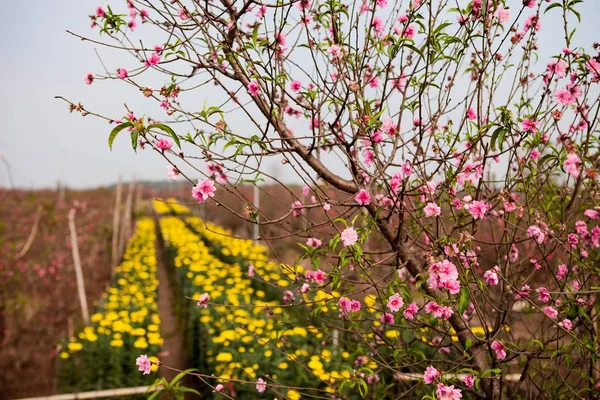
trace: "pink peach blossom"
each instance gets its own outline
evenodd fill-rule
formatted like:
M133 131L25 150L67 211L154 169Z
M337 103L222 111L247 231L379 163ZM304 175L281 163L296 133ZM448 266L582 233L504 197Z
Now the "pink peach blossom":
M201 203L207 200L208 198L213 197L216 190L214 183L211 179L207 178L200 181L200 179L196 185L192 190L192 195L197 201Z
M152 364L147 356L148 355L140 355L136 360L136 364L140 372L143 372L143 376L144 375L150 374L151 370L151 366Z
M358 239L358 235L356 231L353 227L347 227L341 234L341 239L343 243L346 247L354 245L357 241Z

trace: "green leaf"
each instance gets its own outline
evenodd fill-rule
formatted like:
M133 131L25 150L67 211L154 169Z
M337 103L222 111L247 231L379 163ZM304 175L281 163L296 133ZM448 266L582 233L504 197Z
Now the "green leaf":
M137 148L139 132L138 130L133 130L130 132L131 138L132 147L137 153Z
M467 339L465 343L465 351L467 351L471 348L472 344L472 340L471 339Z
M502 143L506 134L506 128L502 127L499 127L493 132L491 140L491 148L492 150L496 150L496 144L498 144L500 149L502 149Z
M201 394L197 391L194 389L189 388L185 387L180 387L178 391L184 393L193 393L199 396L201 396Z
M256 47L258 35L259 24L255 24L253 31L252 38L254 46L255 47Z
M180 372L174 379L173 377L173 379L170 383L171 386L175 384L180 380L189 372L191 372L191 370L188 370Z
M148 130L153 129L158 129L163 131L169 134L173 139L177 146L181 149L181 146L179 138L172 128L164 124L156 123L158 124L152 124L147 127Z
M116 137L122 130L133 126L133 123L129 122L125 122L118 125L111 131L108 141L109 147L112 151L112 144Z
M548 12L550 10L557 7L561 7L562 9L562 4L560 3L554 3L550 5L545 9L544 14Z
M571 320L572 320L576 319L579 314L579 310L577 306L573 305L570 309L567 314L567 317Z
M469 293L467 287L463 286L460 292L460 295L458 305L458 310L460 314L464 313L468 306L469 300Z
M156 390L146 399L149 400L153 400L159 396L163 390Z

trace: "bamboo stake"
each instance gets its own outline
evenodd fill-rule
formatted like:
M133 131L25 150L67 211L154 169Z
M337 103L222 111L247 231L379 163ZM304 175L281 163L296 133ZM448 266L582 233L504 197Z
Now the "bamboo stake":
M65 185L58 181L58 204L62 206L64 204L65 198Z
M33 225L28 238L22 249L16 257L18 259L22 257L27 253L33 242L35 238L42 213L43 209L42 204L38 205Z
M128 191L123 214L123 219L120 231L119 248L119 253L123 254L125 247L126 241L130 234L131 230L131 225L130 227L131 219L131 209L132 203L135 184L135 181L132 181L128 187Z
M76 210L72 208L69 213L69 225L71 241L72 253L75 268L77 285L80 304L81 306L83 318L86 325L89 325L89 315L86 296L80 257L79 253L75 223L74 219Z
M140 387L136 387L112 389L66 394L37 397L23 398L18 400L67 400L90 399L124 396L147 393L150 387L148 386L142 386ZM151 391L156 391L162 387L155 387L149 390Z
M118 245L119 247L119 235L120 213L120 209L122 193L122 180L119 175L119 178L116 190L116 196L114 209L113 216L112 239L112 243L111 272L111 276L114 278L115 268L118 263L120 255Z
M259 240L260 233L259 232L259 217L258 212L260 205L260 194L258 186L259 185L255 182L253 190L253 199L254 207L256 211L257 215L255 225L254 223L253 236L253 240L256 242L260 241Z

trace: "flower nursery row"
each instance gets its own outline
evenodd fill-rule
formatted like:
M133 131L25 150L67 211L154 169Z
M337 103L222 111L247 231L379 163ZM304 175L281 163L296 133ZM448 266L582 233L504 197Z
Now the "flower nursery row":
M291 399L300 398L299 387L312 388L312 395L323 395L335 392L337 384L350 377L350 370L340 370L341 363L350 361L351 353L331 346L331 341L316 326L312 325L309 313L299 313L297 309L277 301L266 301L264 291L253 289L252 280L263 280L284 295L293 278L282 271L275 271L270 268L273 262L254 265L254 271L249 273L249 265L227 264L215 257L197 234L191 231L181 219L172 216L160 218L161 231L166 243L172 250L174 266L177 270L183 295L191 299L187 310L189 321L189 350L195 367L206 373L213 373L219 378L207 384L213 388L220 384L224 385L224 390L243 396L258 397L256 385L265 382L269 396L275 395ZM203 223L191 217L186 220L194 225Z
M224 384L225 391L257 396L253 383L265 381L271 394L293 398L298 391L307 396L328 396L334 392L346 398L363 395L368 391L371 396L389 392L389 385L394 385L399 393L420 382L396 382L397 374L419 372L425 360L433 360L447 372L463 374L477 383L477 372L458 368L441 360L460 350L455 344L458 340L453 331L444 325L445 308L425 298L408 304L411 294L409 284L398 282L393 293L363 293L354 287L335 287L336 274L353 274L352 262L359 266L358 260L342 260L345 271L330 265L325 273L314 264L310 270L298 265L290 266L269 261L267 249L249 240L237 238L225 229L194 216L183 205L176 208L163 208L163 213L172 215L161 219L162 233L171 251L185 296L200 303L188 302L191 350L197 367L220 378L211 385ZM356 348L356 340L369 341L369 348ZM421 384L417 392L423 394L431 393L428 386ZM473 326L474 335L483 335L483 329ZM286 394L285 387L292 387L291 395ZM438 386L446 387L439 377Z
M145 217L138 220L135 231L124 253L122 263L116 267L114 283L103 296L97 310L91 317L91 325L84 328L78 335L62 345L59 362L59 387L62 392L83 391L146 385L152 384L156 377L139 374L133 360L141 353L152 354L151 360L157 361L156 355L160 350L163 340L160 333L160 320L157 304L157 289L159 283L156 276L157 264L155 245L156 236L154 220ZM159 368L153 364L153 370Z

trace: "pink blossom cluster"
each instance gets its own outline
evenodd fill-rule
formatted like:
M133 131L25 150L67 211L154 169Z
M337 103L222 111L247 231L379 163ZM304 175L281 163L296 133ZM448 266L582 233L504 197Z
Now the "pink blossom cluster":
M429 268L429 277L427 281L429 289L447 289L452 294L457 294L460 290L460 283L458 280L458 271L456 265L446 259L445 260L432 264Z
M446 320L450 318L453 314L452 308L445 306L440 305L434 301L429 301L424 308L426 312L432 314L434 317L439 318Z
M315 282L319 285L323 285L327 276L327 274L319 269L315 271L310 271L310 270L305 273L305 279L309 282Z
M225 172L225 168L223 164L216 162L209 162L206 166L207 171L211 178L215 179L219 184L225 184L229 182L229 179Z
M338 304L340 311L342 315L347 315L350 313L356 312L360 311L361 307L361 303L357 300L353 299L349 299L345 297L341 297L338 302Z
M201 203L205 202L208 198L214 197L215 192L216 188L213 181L208 178L202 179L204 180L199 180L197 184L192 188L192 195L194 199Z

